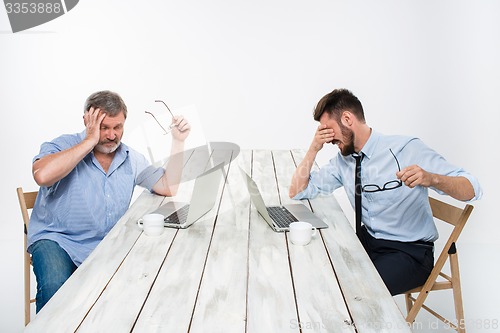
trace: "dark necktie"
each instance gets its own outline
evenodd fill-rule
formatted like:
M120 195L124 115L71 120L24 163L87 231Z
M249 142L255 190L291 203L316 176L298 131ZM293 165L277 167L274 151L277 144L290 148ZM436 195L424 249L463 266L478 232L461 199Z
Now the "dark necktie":
M361 181L361 162L363 156L361 152L360 155L352 155L356 161L355 174L355 206L356 234L360 237L362 212L361 199L362 188Z

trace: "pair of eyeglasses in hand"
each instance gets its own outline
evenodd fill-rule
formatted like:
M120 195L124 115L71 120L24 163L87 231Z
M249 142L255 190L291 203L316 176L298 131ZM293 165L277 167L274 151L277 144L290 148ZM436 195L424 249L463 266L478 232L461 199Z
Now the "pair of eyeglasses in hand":
M154 114L148 111L146 111L144 112L152 116L154 119L164 132L164 136L165 135L171 132L174 127L176 127L176 125L171 124L170 126L169 124L168 130L165 129L157 119ZM155 102L159 102L163 103L173 118L174 118L174 116L167 104L161 100L155 100Z
M369 184L365 185L362 187L362 191L370 193L386 191L391 190L398 188L402 186L402 181L398 179L397 180L393 180L385 183L382 187L376 184ZM390 148L389 150L390 152L394 158L397 164L398 170L401 171L399 162L396 156Z

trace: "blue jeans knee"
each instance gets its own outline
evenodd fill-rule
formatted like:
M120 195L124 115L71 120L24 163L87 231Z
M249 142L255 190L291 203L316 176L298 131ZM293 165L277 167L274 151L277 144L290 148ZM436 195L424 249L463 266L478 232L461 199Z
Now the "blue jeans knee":
M50 240L43 239L33 243L30 247L30 251L32 256L33 270L36 277L37 284L36 305L37 314L42 308L71 275L75 271L77 267L66 252L59 246L57 242Z

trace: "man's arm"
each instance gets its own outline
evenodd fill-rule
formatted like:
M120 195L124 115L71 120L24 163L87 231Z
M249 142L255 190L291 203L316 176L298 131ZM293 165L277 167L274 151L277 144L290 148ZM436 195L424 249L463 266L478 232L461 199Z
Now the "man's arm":
M327 126L320 124L316 130L315 135L311 144L304 158L298 166L292 178L291 184L289 190L289 196L291 199L308 187L310 173L313 165L318 152L323 148L324 143L331 142L334 136L333 130L325 127Z
M155 185L153 186L152 190L157 194L165 196L174 196L177 192L181 178L184 160L183 158L184 142L190 132L190 124L181 116L177 116L173 118L172 123L175 126L172 130L172 137L173 137L170 157L165 168L165 172Z
M407 186L413 188L416 186L433 187L458 200L465 201L473 199L475 195L474 189L470 181L466 177L460 176L448 176L431 173L426 171L417 165L413 165L403 169L395 175Z
M310 148L307 152L304 158L300 163L295 171L290 185L289 192L289 196L291 199L308 187L310 172L315 160L317 153L318 152Z
M99 142L100 130L100 125L106 114L99 111L101 110L92 108L84 114L84 122L86 126L86 138L78 144L72 147L62 151L42 157L34 162L32 167L32 171L34 179L39 186L51 186L69 174L75 167L95 146Z

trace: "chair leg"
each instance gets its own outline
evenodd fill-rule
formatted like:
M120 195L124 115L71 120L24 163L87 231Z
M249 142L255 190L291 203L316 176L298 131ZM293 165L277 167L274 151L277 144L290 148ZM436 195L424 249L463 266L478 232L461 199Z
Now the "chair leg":
M410 297L411 295L412 294L409 293L405 294L405 297L407 313L409 313L410 312L413 305L413 303Z
M462 297L460 279L458 260L458 256L456 252L452 254L450 254L450 265L452 281L453 293L455 307L455 311L457 322L457 331L460 333L466 333L465 327L465 323Z
M30 306L31 306L30 302L25 300L25 322L24 320L25 326L29 324L30 320Z
M31 312L31 305L30 301L31 297L30 286L30 262L29 255L26 251L25 253L24 266L24 293L25 315L25 327L30 322Z

